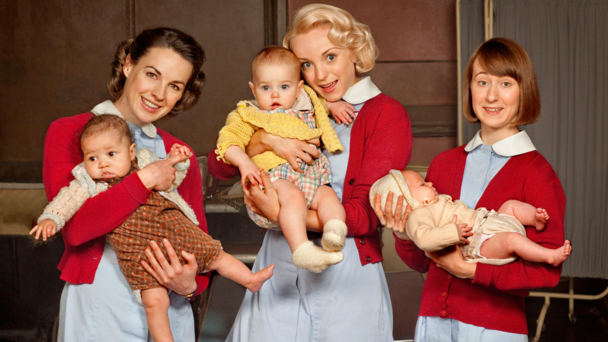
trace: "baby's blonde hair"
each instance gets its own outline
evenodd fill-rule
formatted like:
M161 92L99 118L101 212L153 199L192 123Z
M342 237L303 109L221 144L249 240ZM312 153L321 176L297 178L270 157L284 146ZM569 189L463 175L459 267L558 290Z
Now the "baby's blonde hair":
M355 60L355 68L358 75L372 70L375 64L375 60L378 55L378 50L376 46L370 30L368 26L357 21L351 14L344 10L334 6L322 4L311 4L303 7L298 10L295 15L291 26L284 37L283 46L289 48L292 39L299 34L306 33L312 29L324 26L331 27L328 35L329 41L338 48L349 48Z

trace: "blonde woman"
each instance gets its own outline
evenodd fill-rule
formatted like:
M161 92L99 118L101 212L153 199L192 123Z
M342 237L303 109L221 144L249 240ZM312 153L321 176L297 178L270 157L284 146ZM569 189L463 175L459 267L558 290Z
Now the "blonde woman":
M385 276L381 263L382 259L378 220L368 200L370 186L392 168L403 169L410 160L412 139L409 117L401 104L380 92L369 77L361 76L374 67L377 50L369 28L355 20L347 11L328 5L312 4L302 8L294 15L293 24L285 36L284 46L292 50L300 61L302 75L307 84L326 100L332 103L341 99L353 105L351 123L332 122L345 151L328 155L332 176L331 185L340 198L346 213L348 230L343 261L318 274L295 267L292 263L290 249L282 233L278 231L268 230L254 266L254 271L272 263L276 266L275 276L257 294L247 293L227 341L392 341L392 309ZM270 149L290 162L294 169L298 169L296 158L310 162L319 155L307 142L285 139L258 130L253 137L248 149L250 157ZM253 185L246 189L246 202L251 210L277 223L280 206L274 189L266 174L261 174L265 191ZM223 178L235 176L237 171L234 167L220 163L213 154L209 157L211 174ZM308 211L307 226L312 240L318 244L322 226L316 212Z

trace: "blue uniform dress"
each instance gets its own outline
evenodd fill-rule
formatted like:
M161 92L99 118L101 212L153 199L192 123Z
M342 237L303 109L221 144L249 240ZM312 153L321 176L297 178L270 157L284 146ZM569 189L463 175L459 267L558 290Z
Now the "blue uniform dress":
M274 274L257 293L247 292L229 335L226 341L254 342L285 341L343 341L356 342L393 341L392 332L392 310L388 288L383 268L381 263L361 265L358 250L352 237L347 237L344 249L344 260L319 274L295 267L291 261L291 251L281 231L268 230L266 234L252 271L256 272L271 264L275 264ZM331 185L341 199L349 154L351 126L339 125L334 123L334 127L345 150L339 154L326 154L330 162L332 177ZM358 111L371 96L369 88L377 89L367 78L350 87L345 97ZM356 101L362 96L346 96L354 91L365 94L363 101ZM313 241L320 246L320 238Z
M110 244L106 242L105 249L95 276L94 284L82 284L74 285L66 283L62 295L60 305L60 318L58 336L58 341L74 342L107 341L135 342L154 341L149 334L144 308L137 301L119 267L116 255ZM171 328L175 341L195 341L194 317L188 300L174 293L170 293L170 301L169 316ZM166 157L165 144L152 125L141 127L128 123L130 128L134 135L137 148L150 148L158 157ZM106 101L91 110L96 114L112 114L121 116L111 101Z
M466 161L461 190L460 200L464 202L468 208L476 208L478 202L490 182L508 161L510 157L529 152L535 149L526 132L524 131L497 142L493 145L484 145L479 132L467 145L464 150L469 152ZM464 323L450 318L445 319L438 317L420 316L417 321L415 337L415 342L472 341L485 341L528 342L528 335L512 333L489 329Z

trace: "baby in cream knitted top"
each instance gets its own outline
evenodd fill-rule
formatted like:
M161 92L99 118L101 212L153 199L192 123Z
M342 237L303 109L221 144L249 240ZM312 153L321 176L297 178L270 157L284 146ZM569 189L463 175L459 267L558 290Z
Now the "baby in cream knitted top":
M517 256L527 261L547 263L557 267L567 259L571 251L570 242L566 240L564 245L556 249L545 248L527 238L524 226L533 226L539 231L543 230L549 217L545 210L517 200L508 200L496 211L484 208L470 209L461 201L453 201L449 195L439 195L431 182L426 182L417 172L392 170L389 174L376 182L372 187L370 193L370 202L374 207L377 195L380 195L383 212L389 192L400 198L394 201L392 211L396 210L397 202L403 200L412 208L407 218L406 231L407 239L411 239L420 249L429 252L434 252L451 245L462 244L461 250L466 262L478 262L495 265L501 265L514 261Z

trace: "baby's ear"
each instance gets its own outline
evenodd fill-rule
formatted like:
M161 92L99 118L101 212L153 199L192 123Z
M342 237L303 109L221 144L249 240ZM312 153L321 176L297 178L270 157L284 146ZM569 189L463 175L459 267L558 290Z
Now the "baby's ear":
M255 90L254 92L255 87L253 83L251 81L248 83L253 95L254 95L255 98Z
M136 144L134 143L133 142L129 148L130 158L131 161L135 159L136 153Z
M303 86L303 82L305 81L301 80L298 82L297 91L297 96L299 96L299 94L301 91Z

